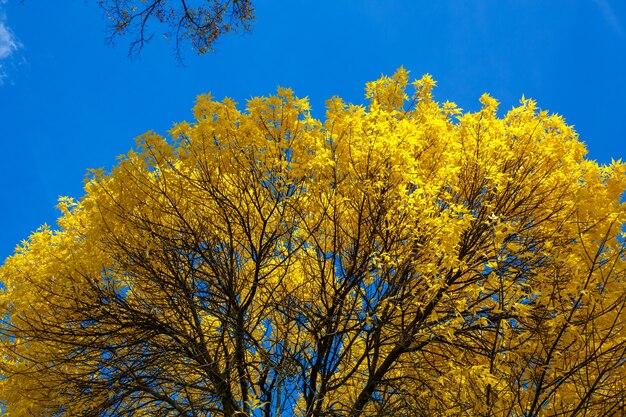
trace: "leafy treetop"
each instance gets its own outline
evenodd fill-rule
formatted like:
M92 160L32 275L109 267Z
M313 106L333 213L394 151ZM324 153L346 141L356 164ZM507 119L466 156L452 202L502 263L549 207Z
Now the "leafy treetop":
M585 158L585 147L562 117L541 110L528 98L499 118L497 101L484 94L480 111L465 114L454 104L433 101L434 82L428 75L410 85L407 71L366 84L367 106L351 105L336 97L328 101L325 121L312 118L307 101L282 88L276 95L251 99L243 111L229 98L218 103L209 94L198 97L194 122L174 125L170 139L148 132L111 172L92 171L82 199L61 198L59 227L38 229L1 267L0 396L7 416L444 416L538 416L613 415L626 407L626 285L624 244L626 165L619 160L603 166Z

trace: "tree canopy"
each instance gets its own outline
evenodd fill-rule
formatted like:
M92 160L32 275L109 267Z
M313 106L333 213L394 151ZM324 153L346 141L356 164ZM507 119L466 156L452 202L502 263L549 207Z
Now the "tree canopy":
M561 117L541 110L528 98L499 118L497 100L484 94L480 111L465 114L453 102L438 103L432 97L434 82L428 75L410 84L406 70L366 84L367 105L353 105L332 97L323 121L311 117L308 101L283 88L275 95L250 99L244 110L228 98L220 102L205 94L197 99L194 122L174 125L168 138L147 132L110 172L94 169L86 180L83 199L61 198L58 228L43 227L31 235L1 267L0 394L6 416L549 416L609 416L626 407L626 278L624 245L626 165L618 160L604 166L585 158L585 146Z

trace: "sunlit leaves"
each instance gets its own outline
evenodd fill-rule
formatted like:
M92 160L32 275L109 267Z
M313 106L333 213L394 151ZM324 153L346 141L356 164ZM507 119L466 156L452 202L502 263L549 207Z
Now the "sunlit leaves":
M283 88L271 96L250 99L244 108L228 98L220 102L209 95L199 96L194 111L195 121L175 124L168 139L154 133L144 134L110 172L91 171L82 200L60 199L58 229L43 227L24 242L0 270L3 314L0 396L6 402L9 415L129 415L307 415L418 415L609 415L624 406L623 366L626 356L624 240L626 165L619 160L605 166L586 159L584 146L562 117L541 110L528 98L499 118L497 100L482 95L480 111L465 114L452 102L434 102L434 81L428 75L410 84L407 70L366 84L367 107L331 98L324 122L311 117L308 101Z

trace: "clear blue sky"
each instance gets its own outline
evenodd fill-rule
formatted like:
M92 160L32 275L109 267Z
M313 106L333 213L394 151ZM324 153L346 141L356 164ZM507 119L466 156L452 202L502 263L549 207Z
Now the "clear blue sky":
M111 47L105 43L104 22L95 0L24 1L0 0L0 137L2 148L0 171L0 261L11 253L16 244L43 223L53 224L58 214L54 207L60 195L80 197L87 168L112 167L116 157L132 148L135 136L151 129L164 134L173 122L190 119L195 96L209 91L219 98L228 96L243 104L249 97L273 93L278 85L293 88L298 96L309 96L316 115L323 115L323 102L334 94L356 103L363 102L364 84L403 65L415 78L430 72L438 82L435 99L454 101L467 110L477 110L479 95L487 91L501 102L503 111L515 105L522 95L536 99L541 107L565 116L588 145L589 157L603 163L626 156L626 0L403 0L254 0L257 18L252 33L222 37L214 54L197 57L186 53L186 68L178 67L168 43L158 34L137 62L128 60L126 38Z

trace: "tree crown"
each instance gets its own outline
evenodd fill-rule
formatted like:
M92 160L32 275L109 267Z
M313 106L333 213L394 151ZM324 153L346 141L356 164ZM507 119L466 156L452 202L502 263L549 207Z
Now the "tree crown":
M83 199L61 198L58 230L44 227L32 234L0 268L2 321L0 328L0 393L7 415L129 416L286 415L318 416L557 415L609 415L625 408L626 308L624 244L626 165L619 160L603 166L585 158L586 148L563 118L539 109L529 98L499 118L497 101L484 94L480 111L464 114L454 103L433 101L434 81L427 75L409 85L408 72L402 70L366 85L367 106L357 106L330 98L324 122L311 117L307 101L282 88L273 96L253 98L242 111L232 100L215 101L209 94L198 97L193 122L174 125L169 139L147 132L110 173L95 169L87 179Z

